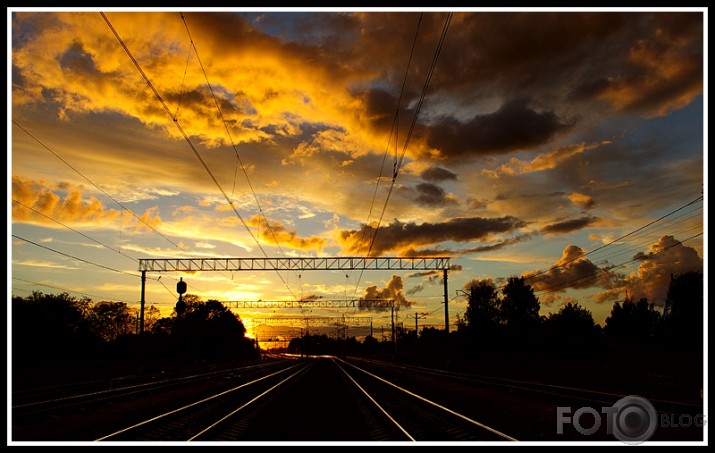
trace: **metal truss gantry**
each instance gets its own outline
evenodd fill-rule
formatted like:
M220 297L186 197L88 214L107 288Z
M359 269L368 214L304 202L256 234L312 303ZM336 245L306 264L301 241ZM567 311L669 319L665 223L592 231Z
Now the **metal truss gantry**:
M392 338L394 342L395 332L394 312L395 306L395 299L309 299L297 301L278 301L264 300L252 301L231 301L223 302L224 305L237 308L296 308L300 309L313 307L318 308L389 308L391 313ZM370 335L372 335L372 317L343 317L305 317L301 318L293 317L289 318L281 317L267 319L257 318L251 318L254 323L263 323L267 324L300 321L304 321L307 326L309 322L320 322L334 324L359 324L367 321L370 325Z
M330 317L287 317L265 318L249 318L253 324L252 329L262 326L283 325L287 324L293 326L297 324L305 325L306 334L311 328L332 327L336 326L346 330L348 325L369 325L370 329L370 336L372 336L373 317L362 317L346 316ZM393 342L394 340L394 327L393 329ZM301 326L301 333L303 329Z
M139 259L139 270L141 274L141 286L140 333L144 332L144 316L146 273L151 272L240 271L291 271L324 270L432 270L443 272L445 319L445 331L449 334L448 295L448 285L447 280L450 263L450 257L304 257L300 258L205 258Z
M264 324L268 325L279 324L283 324L304 323L310 326L325 326L337 324L347 324L368 325L372 323L373 317L358 317L340 316L338 317L287 317L265 318L250 318L255 325L260 325Z
M315 257L313 258L187 258L165 259L139 259L139 271L158 272L185 271L276 271L294 270L298 271L313 270L448 270L451 258L445 257Z
M245 301L224 301L223 304L230 308L295 308L299 309L304 308L390 308L394 307L394 300L388 299L305 299L296 301L265 300Z

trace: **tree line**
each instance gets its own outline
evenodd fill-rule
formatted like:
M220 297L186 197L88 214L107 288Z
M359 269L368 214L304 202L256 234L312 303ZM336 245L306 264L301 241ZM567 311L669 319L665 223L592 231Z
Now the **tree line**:
M468 304L463 317L458 317L456 330L447 335L443 329L424 327L418 332L400 325L396 326L395 342L369 336L359 343L355 338L339 339L323 334L292 339L288 347L289 352L307 354L386 354L405 360L444 357L445 353L455 356L477 359L508 355L539 357L550 355L576 360L581 356L585 360L604 359L618 355L646 354L653 351L667 351L693 358L695 362L703 357L703 272L692 271L672 276L663 309L657 308L645 298L636 299L628 296L614 303L603 327L594 321L591 311L576 302L568 302L557 311L546 316L540 314L541 305L532 288L523 278L513 277L499 290L492 280L472 281L467 286Z
M634 300L631 296L614 303L603 327L595 323L590 311L577 302L568 302L556 312L545 316L540 314L540 301L523 277L511 277L500 291L491 280L473 281L467 286L468 302L464 316L457 319L457 329L447 335L444 330L428 327L418 332L397 326L395 341L379 341L370 335L361 342L354 338L334 339L322 334L291 340L289 352L308 354L364 355L387 354L401 360L443 358L447 355L470 359L479 359L508 356L519 357L539 357L550 354L571 360L604 360L615 355L630 357L666 352L692 358L692 362L702 366L704 289L702 272L693 271L672 276L662 311L644 298ZM145 331L138 336L139 311L123 302L95 302L87 298L77 299L65 293L51 295L34 291L29 297L12 297L12 366L15 379L30 378L44 367L61 367L69 363L78 370L114 369L120 365L141 370L173 364L183 366L205 362L254 359L260 355L256 343L245 336L246 328L238 315L216 300L203 301L195 295L185 294L169 317L161 317L159 309L152 305L145 310Z
M524 277L511 277L500 293L491 280L473 282L469 288L468 305L463 318L458 321L458 332L466 344L480 344L491 343L496 349L514 347L527 350L548 345L587 352L605 343L627 347L654 347L689 351L697 355L703 352L703 304L704 300L703 272L692 271L671 276L662 312L645 298L636 299L628 296L623 300L615 302L603 327L595 323L590 311L576 302L568 302L557 311L546 316L540 315L540 303L531 286L525 283Z
M150 306L145 311L145 331L139 336L139 314L137 309L130 307L124 302L94 302L88 298L75 298L67 293L47 294L36 291L27 297L12 296L12 369L15 382L28 383L47 375L48 371L56 375L73 371L75 375L100 375L104 373L140 373L193 366L211 362L234 360L252 360L259 356L253 341L245 336L246 329L239 316L216 300L203 301L197 296L187 295L183 298L180 313L175 309L169 317L161 317L158 307Z

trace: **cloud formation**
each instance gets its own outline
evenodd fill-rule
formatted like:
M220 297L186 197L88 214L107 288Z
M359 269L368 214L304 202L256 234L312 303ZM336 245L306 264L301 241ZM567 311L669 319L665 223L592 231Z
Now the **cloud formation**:
M551 267L544 271L539 270L522 274L527 284L531 285L535 291L563 292L570 288L580 289L596 287L605 288L610 288L621 283L622 277L598 266L587 258L583 249L574 245L570 245L564 248L561 258Z
M395 310L399 310L401 308L409 308L412 303L405 296L402 277L398 275L393 275L387 284L385 288L379 288L375 285L366 288L364 294L359 300L371 300L376 299L393 300ZM391 309L388 307L372 307L367 306L359 308L362 310L375 311L387 311Z
M154 207L137 216L140 221L128 212L108 208L93 196L85 198L82 193L82 188L67 184L56 188L47 187L43 181L36 181L18 176L12 176L12 199L16 202L12 203L12 218L14 222L35 224L55 228L63 227L58 222L65 224L92 228L105 227L109 223L117 223L121 222L122 226L139 231L146 229L150 225L156 228L162 221ZM63 196L55 192L65 192Z
M418 224L414 222L407 223L396 220L387 226L381 226L377 231L374 227L363 225L360 230L344 230L340 232L338 239L344 253L361 255L366 253L370 245L370 240L374 238L370 254L376 256L395 252L399 254L418 247L423 247L445 241L465 242L472 241L485 241L497 234L505 234L526 226L525 222L513 217L507 216L498 218L455 218L442 223L426 223Z
M556 168L560 163L586 151L602 145L600 144L586 145L582 143L562 147L554 150L543 153L528 162L517 158L511 158L506 164L502 164L497 170L483 170L482 173L493 178L497 178L505 176L511 176L538 172ZM605 142L601 144L608 144L609 142Z
M492 154L503 154L513 151L533 148L546 144L557 134L568 130L569 126L559 119L555 113L550 111L539 112L529 107L529 101L525 99L509 101L493 113L475 116L464 124L453 118L445 118L427 129L429 148L439 149L442 156L448 159L455 159ZM516 130L514 124L520 125Z
M435 207L442 206L446 204L452 204L457 203L454 195L446 193L444 189L432 183L421 183L416 186L416 188L418 195L415 200L418 204L425 206L430 206Z
M441 167L430 167L420 172L420 177L425 180L430 182L455 181L458 179L457 174L450 171Z
M326 239L315 236L307 238L301 238L294 232L289 230L279 222L275 221L269 223L265 217L257 215L252 217L248 220L247 224L258 228L258 237L263 243L280 246L286 246L294 249L303 250L315 250L320 253L326 243Z
M691 271L703 271L703 260L693 248L684 244L671 235L663 236L657 241L649 246L649 252L638 252L633 258L639 261L637 273L638 279L633 281L630 289L635 299L646 297L650 303L662 306L664 303L671 276Z
M110 235L119 227L147 232L141 221L114 208L48 153L45 145L164 232L198 256L261 252L241 224L244 217L269 254L278 254L276 242L291 256L365 254L374 236L371 254L428 255L488 261L493 280L549 264L564 248L564 233L575 233L569 241L616 238L701 194L704 177L704 13L696 11L495 12L484 10L455 12L428 85L426 81L448 12L351 11L317 12L239 11L224 12L106 12L106 16L160 96L161 103L101 15L94 11L20 11L12 13L11 95L13 195L33 209L71 225ZM59 237L58 224L14 202L12 228ZM662 253L641 261L643 280L635 270L619 284L592 287L603 301L660 275L648 270ZM542 276L555 285L607 267L582 257ZM153 234L122 236L122 249L175 257L185 252L162 247ZM15 267L25 273L47 260L30 255L24 247ZM385 195L392 174L399 174L388 205ZM384 221L376 231L376 210L385 200ZM641 294L657 294L656 285L643 285ZM567 294L550 291L548 298L567 300ZM693 250L703 252L702 242L692 241ZM55 228L50 235L36 226Z
M596 206L596 202L591 196L576 192L573 192L564 196L566 198L574 204L582 209L587 210L594 208Z
M543 233L552 234L558 234L567 233L585 228L593 224L599 220L598 218L591 216L586 216L580 218L561 221L547 225L541 229Z
M649 246L649 252L637 252L632 258L640 263L636 273L629 275L618 272L622 264L599 266L586 257L583 249L574 245L567 246L563 251L561 258L549 269L526 272L522 275L535 291L543 292L542 296L554 298L569 289L601 288L603 290L594 294L593 301L598 304L609 302L621 301L628 295L636 300L645 297L649 302L659 306L664 304L671 276L691 271L703 271L703 260L694 248L687 246L672 236L666 234Z

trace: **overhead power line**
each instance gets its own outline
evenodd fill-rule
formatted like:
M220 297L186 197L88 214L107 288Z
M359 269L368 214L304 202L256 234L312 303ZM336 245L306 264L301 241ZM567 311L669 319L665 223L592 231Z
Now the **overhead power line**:
M130 256L122 253L121 251L103 243L59 221L33 208L28 206L17 200L13 199L11 200L17 204L62 226L92 241L127 258L128 258L138 263L137 259Z
M573 279L566 282L562 282L547 288L535 291L535 292L542 293L558 292L569 287L574 283L584 280L595 278L602 272L610 272L614 270L621 269L628 265L643 259L644 258L635 258L608 269L604 269L600 268L593 272ZM704 233L700 232L681 241L679 241L653 253L649 256L654 256L658 254L696 238L702 235Z
M181 246L173 241L162 233L157 230L143 219L134 213L133 211L117 200L74 167L54 151L48 147L13 119L12 122L38 143L83 178L100 191L106 196L132 215L146 226L166 240L179 249L186 252Z
M73 259L95 266L118 273L129 275L135 277L141 277L140 275L120 270L84 259L50 248L19 236L14 234L10 235L15 238L39 247L67 257Z
M100 14L134 65L166 112L173 121L175 125L195 155L233 211L265 257L269 257L241 215L236 208L233 201L229 198L225 191L196 148L178 121L171 112L166 103L139 64L120 36L104 13L100 11ZM293 297L297 300L296 296L280 274L277 272L278 276Z
M395 163L392 178L380 216L369 244L368 250L365 256L369 257L373 248L392 193L407 150L421 109L440 53L452 18L452 13L449 12L443 26L442 32L423 86L421 94L414 113L410 127L403 146L402 153ZM355 295L362 277L361 273L356 284ZM366 230L370 228L370 225L365 225Z
M402 151L394 170L390 187L388 191L382 211L377 224L366 256L370 255L372 249L388 204L396 183L397 178L405 156L420 112L440 53L452 18L452 12L448 14L432 61L418 102L412 120Z
M406 68L397 102L397 105L393 121L380 170L375 187L365 226L369 226L378 191L390 145L392 143L393 133L395 137L395 147L397 150L398 134L398 120L403 96L417 41L420 25L424 14L420 14ZM358 247L359 254L361 254L363 243L367 234L368 229L364 228ZM397 163L397 156L395 156L395 166ZM394 175L394 167L393 172Z
M395 150L397 150L399 124L398 119L407 80L419 33L420 26L424 15L420 14L414 36L401 87L394 116L392 125L381 164L380 171L376 181L375 188L365 224L365 227L362 232L357 249L359 254L362 254L363 245L368 234L373 209L375 204L380 183L383 176L383 171L394 133ZM364 272L361 269L359 277L356 282L353 298L356 296L360 281ZM393 165L397 166L397 154ZM346 274L346 288L348 283ZM370 255L368 250L366 256ZM393 166L393 176L395 171Z
M135 213L129 208L108 193L94 182L88 177L77 169L44 143L13 119L13 123L35 141L80 176L101 192L125 211L129 213L147 227L170 243L179 250L184 252L188 251L159 231L149 223ZM32 210L37 213L44 216L57 223L91 240L100 244L136 261L136 259L129 256L86 235L30 207L23 205L27 208ZM16 203L21 203L15 200Z
M69 293L73 293L78 294L92 298L96 298L100 299L117 301L119 302L130 303L125 301L114 298L107 297L103 296L99 296L87 293L71 290L55 286L45 284L16 277L13 276L12 279L39 286L47 287L50 288Z
M598 262L607 262L616 257L626 254L632 254L641 251L646 246L653 244L653 237L646 237L636 242L631 242L629 247L624 248L621 250L613 250L610 254L599 257ZM676 237L686 234L690 234L694 230L702 230L703 226L702 222L697 224L691 224L682 228L668 230L667 234L663 233L665 235Z
M702 195L686 204L628 233L588 252L584 254L553 266L546 270L535 273L524 278L525 281L530 280L544 274L565 266L575 261L580 260L598 251L602 250L627 238L632 236L680 211L704 199Z
M265 221L267 227L277 247L283 256L286 256L277 238L273 229L264 212L258 197L233 139L229 128L209 78L206 70L202 62L197 48L189 29L189 26L183 13L179 13L186 29L189 40L203 74L217 110L236 157L236 159L244 175L249 188L252 194L260 214ZM232 197L235 190L236 177L234 171L234 177L232 193Z

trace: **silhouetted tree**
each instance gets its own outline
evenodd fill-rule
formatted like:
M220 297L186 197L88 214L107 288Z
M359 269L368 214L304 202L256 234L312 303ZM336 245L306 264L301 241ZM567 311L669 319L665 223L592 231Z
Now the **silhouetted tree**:
M60 360L64 357L72 356L76 357L84 355L99 343L99 339L92 333L86 315L90 310L91 302L88 298L76 299L65 292L55 295L35 291L28 298L12 297L12 321L11 325L14 357L22 359L27 356L31 361L42 357Z
M593 328L595 324L591 312L577 303L570 302L565 305L556 313L552 313L548 316L547 321L549 327L563 336L568 336L577 335L590 332Z
M169 336L173 332L176 319L175 317L166 317L156 320L152 325L150 331L152 335Z
M421 329L418 342L418 346L421 354L429 355L440 354L444 353L448 337L444 330L445 329L438 329L434 327L426 327Z
M25 299L18 297L12 297L11 340L13 385L17 387L47 385L48 377L57 382L72 374L81 374L85 367L101 350L104 342L91 331L85 315L89 311L90 299L77 299L65 293L55 295L34 292Z
M481 336L491 334L499 320L499 296L496 288L494 284L491 280L483 280L478 282L472 282L469 286L469 295L468 304L464 316L464 322L467 329Z
M100 302L93 305L90 311L89 318L92 331L106 341L112 341L121 335L125 335L136 332L136 310L129 308L125 302Z
M178 339L181 350L185 354L209 358L226 358L244 355L254 352L251 340L245 337L246 329L239 317L218 301L210 300L204 303L197 296L186 295L182 298L186 305L186 310L182 318L175 318L172 334Z
M552 343L558 350L572 352L590 350L594 345L597 339L598 331L590 311L576 303L569 302L556 313L551 313L545 321L544 327L548 336Z
M604 331L609 338L619 342L647 342L653 339L658 327L661 318L660 313L656 311L653 305L648 303L647 298L642 298L637 302L633 302L633 298L626 298L622 304L615 302L611 312L610 316L606 318Z
M289 344L288 348L291 353L310 355L338 355L340 351L340 348L337 340L330 338L325 334L321 334L317 335L306 335L302 337L292 339Z
M161 312L159 308L153 305L146 309L145 308L144 325L145 331L151 331L154 325L161 317Z
M502 321L507 327L515 329L532 329L540 322L540 304L538 299L535 295L532 287L526 284L523 277L510 277L507 283L502 290L503 295L500 306L500 317Z
M672 275L666 297L665 314L665 321L667 330L672 342L677 346L683 348L691 348L698 347L698 350L702 350L703 338L703 316L704 288L703 273L698 271L692 271L676 275Z
M377 351L379 347L379 343L377 339L373 336L369 335L364 338L363 343L363 347L362 349L367 353L372 353L377 352Z

